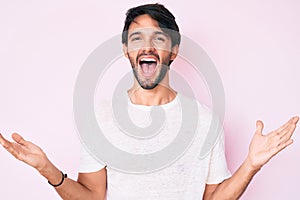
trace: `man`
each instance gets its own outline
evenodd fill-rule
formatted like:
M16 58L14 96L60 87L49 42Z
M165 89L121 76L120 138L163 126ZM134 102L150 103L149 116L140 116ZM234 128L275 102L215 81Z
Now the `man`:
M227 169L223 146L223 136L220 136L210 152L205 158L199 159L195 153L202 143L210 123L211 116L208 110L202 106L198 104L199 116L199 121L201 125L197 131L201 134L195 139L194 143L185 154L174 163L158 171L145 174L128 174L117 171L96 161L89 153L83 150L79 175L77 181L72 180L68 178L50 162L45 153L36 145L23 139L19 134L14 133L12 137L15 142L10 142L0 135L0 142L13 156L37 169L40 174L45 177L63 199L107 199L111 200L120 199L230 199L238 199L242 194L253 177L272 157L292 143L291 137L298 121L298 117L294 117L278 129L266 135L262 135L263 125L262 121L257 121L255 134L251 142L248 156L238 170L231 176ZM132 115L138 122L143 123L139 118L149 111L150 106L159 106L165 109L167 117L167 127L164 133L167 138L172 138L173 128L178 128L176 118L171 117L178 107L179 94L170 87L168 70L171 63L176 57L180 42L179 30L174 17L165 7L159 4L149 4L130 9L127 14L122 39L125 55L129 60L132 66L135 78L132 88L128 90L129 103ZM120 145L128 151L149 152L156 148L158 144L167 144L162 137L162 142L154 138L151 143L146 143L140 147L135 148L132 144L137 141L121 141ZM119 131L109 126L111 110L105 111L106 119L100 112L99 117L103 126L112 131L108 134L108 138ZM120 142L119 138L111 137L112 142ZM170 29L176 32L170 32L166 29Z

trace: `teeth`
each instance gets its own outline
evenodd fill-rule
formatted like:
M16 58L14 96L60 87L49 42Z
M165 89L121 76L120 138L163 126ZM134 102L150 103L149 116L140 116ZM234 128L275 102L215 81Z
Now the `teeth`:
M141 61L151 62L155 62L157 61L153 58L142 58Z

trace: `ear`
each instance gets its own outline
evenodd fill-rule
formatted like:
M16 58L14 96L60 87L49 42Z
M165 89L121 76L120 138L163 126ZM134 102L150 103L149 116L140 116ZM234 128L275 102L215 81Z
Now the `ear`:
M124 42L123 45L123 52L126 58L128 58L128 48L126 44Z
M173 48L172 46L172 51L171 60L173 61L177 56L179 50L179 46L177 43Z

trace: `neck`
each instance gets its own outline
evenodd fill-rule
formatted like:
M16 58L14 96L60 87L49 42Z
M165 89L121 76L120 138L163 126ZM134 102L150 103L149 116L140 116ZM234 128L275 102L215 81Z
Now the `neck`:
M176 91L172 89L169 85L168 81L163 81L158 85L154 88L149 90L145 89L144 89L138 84L136 80L135 80L132 88L128 90L128 95L132 103L135 104L149 106L160 105L168 103L172 101L176 96Z

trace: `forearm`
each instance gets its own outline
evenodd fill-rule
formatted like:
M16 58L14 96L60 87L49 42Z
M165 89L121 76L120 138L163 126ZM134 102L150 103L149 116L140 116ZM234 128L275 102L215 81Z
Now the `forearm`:
M65 178L62 183L62 174L59 169L54 166L47 157L41 148L31 142L25 140L23 137L16 133L12 134L13 141L15 142L11 142L6 139L0 134L0 144L10 153L17 159L25 163L34 168L52 184L57 185L63 183L55 188L59 195L65 200L76 200L85 199L93 200L95 199L100 200L105 198L106 188L106 170L95 174L88 173L80 176L86 178L78 178L77 182L68 178Z
M297 116L292 118L286 123L279 128L265 135L262 133L263 127L262 121L258 120L256 123L256 130L249 147L249 153L245 161L241 166L231 178L226 180L220 184L216 186L213 191L206 192L205 199L214 200L234 199L238 199L243 193L252 179L255 174L274 156L292 143L293 141L291 137L296 127L299 117Z
M219 184L209 199L212 200L234 200L239 199L256 173L261 169L259 168L254 168L251 163L249 159L246 159L237 171L234 173L232 177Z
M62 199L67 200L81 200L81 199L85 200L87 199L92 200L96 199L99 200L104 199L105 195L106 194L102 194L96 193L92 191L85 186L76 181L73 180L69 178L65 178L63 182L60 186L55 187L55 189ZM38 169L38 170L42 176L43 176L53 184L57 184L61 182L62 178L62 176L61 171L57 168L49 161L48 161L43 168L44 169Z

